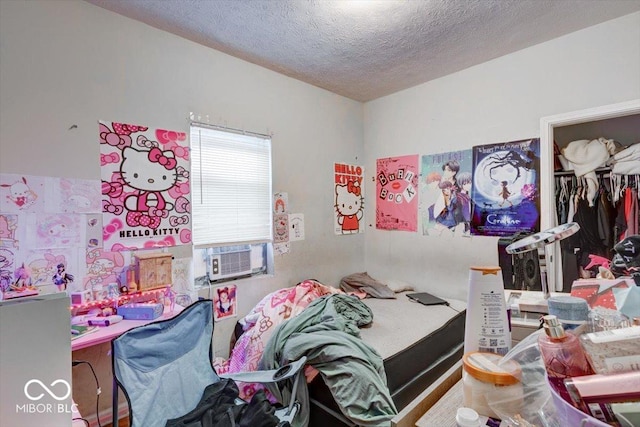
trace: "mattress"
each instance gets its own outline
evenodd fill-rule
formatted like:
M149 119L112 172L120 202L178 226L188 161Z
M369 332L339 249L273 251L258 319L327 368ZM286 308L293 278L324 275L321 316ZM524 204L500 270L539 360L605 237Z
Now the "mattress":
M370 327L361 329L361 338L376 350L383 359L389 390L399 412L435 380L461 359L463 350L466 302L447 298L449 305L426 306L409 299L405 293L400 293L395 300L370 298L363 300L373 311L373 321ZM352 425L341 413L319 375L309 386L311 405L311 413L310 426L337 426Z

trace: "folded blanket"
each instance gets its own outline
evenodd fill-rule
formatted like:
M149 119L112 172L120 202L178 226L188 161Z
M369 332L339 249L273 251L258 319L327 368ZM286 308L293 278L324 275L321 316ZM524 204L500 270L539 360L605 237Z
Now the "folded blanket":
M340 284L341 289L346 292L364 292L368 295L375 298L392 299L396 298L395 293L385 284L369 276L366 271L361 273L355 273L342 278Z

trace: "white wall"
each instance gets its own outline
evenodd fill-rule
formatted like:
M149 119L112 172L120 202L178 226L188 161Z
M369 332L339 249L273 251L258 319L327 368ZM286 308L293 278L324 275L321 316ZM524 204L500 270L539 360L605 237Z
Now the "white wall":
M239 314L245 313L266 293L310 277L335 286L343 275L366 269L375 277L400 278L443 295L466 297L467 268L472 264L497 264L496 238L438 239L413 233L380 231L368 226L364 235L334 237L332 170L333 162L363 163L368 175L374 176L376 158L408 154L427 154L470 148L471 146L538 136L541 117L640 97L640 17L637 13L557 39L364 105L357 103L163 32L77 0L0 1L0 6L0 172L92 179L99 179L97 120L118 121L188 131L187 115L191 111L210 116L211 122L273 135L274 191L288 191L292 212L305 213L305 241L292 243L292 253L276 259L276 277L239 283ZM226 350L233 320L216 324L216 349ZM375 224L374 185L367 180L367 224ZM108 376L107 348L100 348L101 365ZM103 389L105 397L109 395L107 376ZM92 381L79 387L90 390Z
M640 13L634 13L485 63L365 104L364 135L367 171L374 172L376 158L412 154L432 154L467 149L473 146L538 137L542 117L640 98ZM391 277L407 281L426 291L466 299L469 265L497 265L497 237L442 238L414 233L384 231L369 227L366 236L366 269L373 277ZM375 209L367 209L367 224L375 224ZM375 194L375 184L367 179L366 195ZM375 206L370 197L369 207Z
M191 111L210 116L212 123L263 133L273 133L273 190L288 192L291 212L305 214L305 241L291 242L291 254L276 257L276 277L242 282L238 285L239 311L243 315L267 293L279 288L293 285L306 278L315 278L326 284L337 286L342 276L362 270L364 236L335 236L333 230L333 162L357 163L363 159L362 104L256 66L78 0L3 1L0 6L0 172L91 179L100 179L99 162L98 120L117 121L188 132L188 116ZM215 337L221 349L227 349L234 320L217 323Z

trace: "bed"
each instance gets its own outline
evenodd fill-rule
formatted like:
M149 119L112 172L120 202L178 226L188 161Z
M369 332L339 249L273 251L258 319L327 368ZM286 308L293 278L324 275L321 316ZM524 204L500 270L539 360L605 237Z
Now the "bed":
M466 302L447 298L450 306L442 305L426 306L412 301L406 296L407 292L397 294L397 299L382 299L368 298L363 301L373 312L373 322L370 327L361 329L361 338L375 349L383 359L390 393L398 411L403 408L452 366L462 358L463 348ZM346 426L355 425L343 416L322 379L317 376L309 385L311 403L310 426Z
M360 328L360 337L381 356L390 396L398 411L403 408L451 367L461 359L463 348L466 302L447 298L449 305L426 306L409 299L406 294L411 292L401 292L393 299L365 298L362 302L372 311L373 319L369 327ZM241 334L233 349L230 359L215 367L219 373L256 369L265 343L270 342L270 334L275 330L278 323L300 315L314 299L341 291L309 279L291 288L280 290L261 301L244 320L249 322L249 327L236 328ZM317 375L309 384L309 425L314 426L351 426L356 425L343 415L321 376ZM255 385L240 385L241 396L245 393L255 392ZM282 319L275 319L285 313Z

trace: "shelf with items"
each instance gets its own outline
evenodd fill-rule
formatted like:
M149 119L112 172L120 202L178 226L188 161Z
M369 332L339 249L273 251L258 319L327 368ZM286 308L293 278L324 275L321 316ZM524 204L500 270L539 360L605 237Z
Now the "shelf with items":
M165 300L172 297L171 284L163 288L133 292L121 294L116 297L100 299L86 302L82 304L72 304L70 307L72 317L88 313L95 309L102 310L110 308L117 310L117 308L125 304L138 303L160 303L165 304Z

